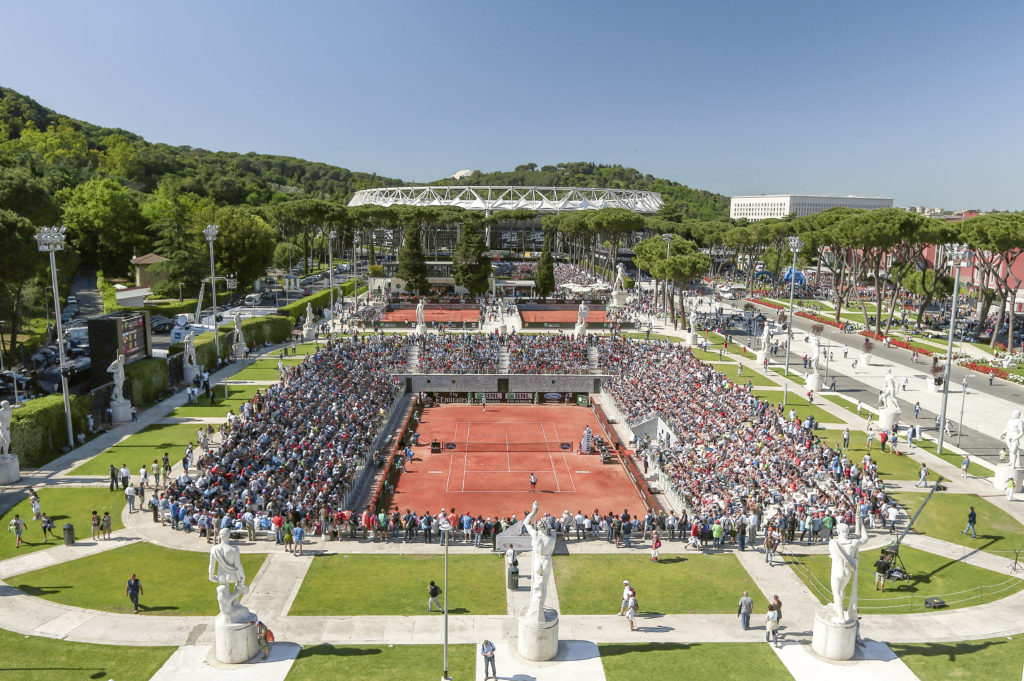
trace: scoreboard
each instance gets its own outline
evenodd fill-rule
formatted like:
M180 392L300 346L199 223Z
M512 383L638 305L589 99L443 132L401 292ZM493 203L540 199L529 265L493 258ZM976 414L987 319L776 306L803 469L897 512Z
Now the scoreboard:
M121 354L125 354L126 362L147 357L147 334L146 313L138 313L135 317L121 319Z
M119 354L124 354L127 363L152 356L152 345L148 311L122 311L88 320L92 383L97 386L109 382L111 376L105 371Z

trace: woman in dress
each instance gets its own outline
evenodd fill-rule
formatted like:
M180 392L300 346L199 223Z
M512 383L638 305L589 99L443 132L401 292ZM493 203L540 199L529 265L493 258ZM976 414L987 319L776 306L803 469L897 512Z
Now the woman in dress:
M766 642L771 641L776 648L780 647L778 643L777 633L779 621L779 615L775 608L774 603L769 603L766 615L765 627L766 633Z
M651 561L657 562L659 558L659 550L661 546L661 542L659 533L656 529L652 534L651 553Z

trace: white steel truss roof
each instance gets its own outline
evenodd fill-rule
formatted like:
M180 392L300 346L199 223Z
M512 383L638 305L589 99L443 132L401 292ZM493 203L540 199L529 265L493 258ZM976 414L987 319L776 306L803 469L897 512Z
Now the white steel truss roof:
M491 212L516 209L527 209L543 213L556 213L580 210L594 210L607 207L618 207L641 213L654 214L664 206L662 196L658 192L622 189L562 187L488 186L417 186L378 188L357 191L348 206L368 205L451 206L472 210Z

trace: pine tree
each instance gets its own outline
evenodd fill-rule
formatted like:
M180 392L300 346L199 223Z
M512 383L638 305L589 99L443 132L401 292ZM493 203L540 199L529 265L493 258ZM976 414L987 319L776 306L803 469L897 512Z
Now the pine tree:
M545 300L555 289L555 284L553 266L553 259L551 254L553 237L550 229L545 232L544 243L537 267L535 277L535 295Z
M487 249L482 228L479 220L467 216L462 228L462 232L455 248L453 268L454 279L456 284L465 288L473 295L485 294L489 287L489 279L491 275L491 263L487 255Z
M396 276L404 281L406 290L412 293L421 294L428 293L430 287L427 277L427 267L423 252L419 225L414 223L406 227L402 248L399 253L399 264Z

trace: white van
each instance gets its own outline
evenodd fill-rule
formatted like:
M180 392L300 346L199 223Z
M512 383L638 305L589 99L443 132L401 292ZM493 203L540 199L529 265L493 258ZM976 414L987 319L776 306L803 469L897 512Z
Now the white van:
M244 300L244 304L248 306L254 306L260 304L262 300L262 295L257 293L253 293L245 296Z

